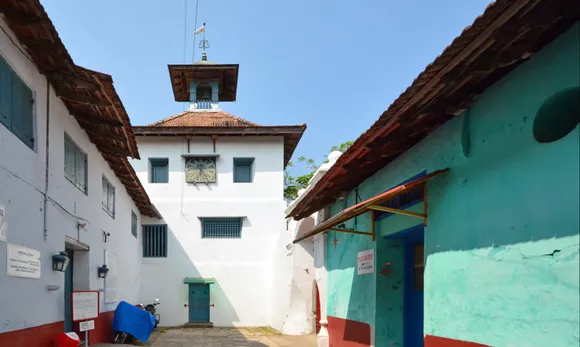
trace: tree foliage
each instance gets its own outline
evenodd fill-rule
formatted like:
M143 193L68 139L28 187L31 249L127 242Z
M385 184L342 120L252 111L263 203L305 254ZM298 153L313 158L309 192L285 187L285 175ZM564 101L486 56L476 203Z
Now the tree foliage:
M294 200L297 196L299 190L304 189L308 186L308 183L320 165L328 162L328 154L324 154L324 160L321 164L317 164L315 160L311 158L307 158L303 156L299 157L296 162L289 162L284 173L284 197L288 200ZM343 153L353 144L353 141L348 141L339 145L333 146L330 151L339 151ZM297 167L297 165L304 167L305 174L293 176L291 172Z

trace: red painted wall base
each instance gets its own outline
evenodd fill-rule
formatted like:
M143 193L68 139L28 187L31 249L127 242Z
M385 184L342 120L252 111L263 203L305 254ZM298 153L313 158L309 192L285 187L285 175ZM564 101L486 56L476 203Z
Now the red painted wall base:
M430 335L426 335L424 342L424 347L490 347L490 346L472 342L463 341Z
M56 339L64 330L64 322L62 321L36 327L19 330L0 334L0 347L54 347Z
M64 322L62 321L39 326L0 334L0 347L55 347L55 342L59 335L63 333L64 329ZM89 332L89 344L106 343L112 342L113 337L112 324L114 315L114 311L102 312L95 321L95 330ZM74 330L83 341L85 334L78 331L78 324L75 323Z
M329 342L330 347L370 347L371 338L370 333L370 325L365 323L328 316L327 318L328 322Z

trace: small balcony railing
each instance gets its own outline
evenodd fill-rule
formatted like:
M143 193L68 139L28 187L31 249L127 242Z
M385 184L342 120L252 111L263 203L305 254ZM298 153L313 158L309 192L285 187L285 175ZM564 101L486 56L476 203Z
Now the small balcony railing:
M212 109L212 106L213 102L209 100L199 100L195 102L195 108L198 109Z

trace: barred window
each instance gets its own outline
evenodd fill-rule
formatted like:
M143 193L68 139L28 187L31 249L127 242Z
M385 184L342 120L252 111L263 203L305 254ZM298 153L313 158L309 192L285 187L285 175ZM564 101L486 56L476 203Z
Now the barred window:
M242 218L201 218L202 228L202 238L213 239L222 239L241 238L242 224Z
M143 257L167 257L167 225L142 225L143 236Z

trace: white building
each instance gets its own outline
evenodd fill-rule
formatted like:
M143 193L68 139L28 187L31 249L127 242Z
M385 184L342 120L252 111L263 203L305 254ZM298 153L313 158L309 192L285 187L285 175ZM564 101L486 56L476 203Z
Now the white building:
M139 298L140 270L140 214L155 216L155 212L126 158L139 156L129 119L116 93L110 76L76 66L72 61L47 15L37 0L3 1L0 30L0 346L53 346L55 338L64 331L73 331L70 302L72 290L94 290L100 293L100 315L95 321L95 329L91 334L91 343L110 341L112 313L120 299L135 303ZM53 256L66 249L71 259L67 272L53 271ZM106 263L110 271L106 282L98 277L97 268Z
M131 162L163 220L147 219L143 221L144 248L141 269L141 300L159 297L162 304L158 307L162 325L271 326L274 302L273 291L274 257L278 238L285 231L283 185L284 169L307 126L261 126L219 110L219 102L236 100L238 65L223 65L207 62L204 52L202 61L191 65L169 65L169 71L176 101L190 101L189 110L147 126L134 127L142 160Z
M328 210L323 210L299 221L287 219L287 232L282 234L278 242L277 249L274 293L275 297L275 303L273 321L273 327L285 334L295 335L306 334L314 332L318 334L319 346L328 346L328 337L326 315L326 248L325 235L319 235L313 238L307 238L298 243L294 242L328 217ZM342 153L333 150L328 156L329 160L318 168L311 179L307 188L299 191L296 199L289 204L285 211L285 215L289 215L306 194L312 189L335 163Z

